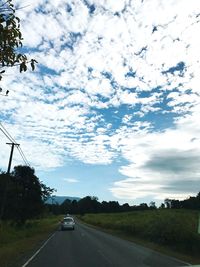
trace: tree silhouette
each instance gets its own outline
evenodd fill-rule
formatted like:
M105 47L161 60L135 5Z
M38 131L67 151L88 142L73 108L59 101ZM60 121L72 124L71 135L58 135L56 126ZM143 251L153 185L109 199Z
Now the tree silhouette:
M44 208L44 202L55 190L48 187L39 181L39 178L35 174L34 169L27 166L16 166L11 174L12 175L0 174L0 192L3 197L5 190L5 185L7 193L6 201L4 204L4 198L0 196L0 207L5 206L4 210L3 219L9 219L17 221L19 223L24 223L28 219L33 218L39 216L42 212Z

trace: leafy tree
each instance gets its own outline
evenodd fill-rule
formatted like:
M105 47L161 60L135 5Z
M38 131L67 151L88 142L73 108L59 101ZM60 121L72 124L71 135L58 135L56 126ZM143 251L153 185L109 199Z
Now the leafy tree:
M71 203L71 207L70 212L72 214L78 214L79 213L79 209L78 202L77 200L73 200Z
M167 198L164 200L164 204L165 203L167 209L171 208L171 199Z
M195 209L200 210L200 200L199 195L198 193L197 197L189 197L188 199L181 201L181 204L183 208L190 209Z
M128 203L126 203L122 205L121 210L124 211L130 211L130 207Z
M189 209L200 210L200 191L195 198L194 196L181 201L180 200L172 199L165 199L165 203L167 207L167 208L178 209L182 208Z
M127 204L124 205L126 206L122 207L121 207L117 201L113 201L105 202L107 201L102 201L101 206L101 211L104 212L117 212L124 211L124 207L126 208L127 208Z
M148 203L142 203L138 206L136 206L136 210L145 210L149 209L148 205L146 204Z
M151 201L149 204L149 208L152 209L156 209L156 205L154 201Z
M42 197L43 202L45 202L48 198L52 196L52 195L56 190L47 186L41 182L40 182Z
M53 194L53 189L51 189L47 187L39 181L39 179L35 174L35 173L34 169L27 166L15 166L12 175L12 179L15 185L15 190L16 194L15 194L17 207L14 207L18 214L15 214L17 220L23 222L27 219L32 218L36 216L42 212L43 205L44 201L45 200L49 197L52 192Z
M7 196L7 191L9 187L10 181L10 176L5 173L2 172L0 175L0 221L3 217L6 204Z
M87 213L95 213L99 211L99 202L98 202L96 197L87 196L83 198L78 202L79 209L82 214Z
M5 71L6 66L7 67L12 67L19 64L19 68L20 72L25 72L27 69L27 63L31 63L30 64L33 71L35 68L35 64L37 61L33 59L29 60L25 54L22 54L17 52L18 48L22 47L23 46L22 41L23 40L22 35L20 28L20 20L15 14L15 9L13 3L12 5L12 0L8 0L0 4L0 71L0 80L2 79L2 75Z
M4 207L5 212L3 214L3 219L11 219L16 221L20 223L24 223L28 219L36 217L41 214L44 208L44 201L53 193L54 189L49 188L39 181L39 178L35 174L34 169L27 166L16 166L13 171L10 175L0 174L0 193L3 192L2 196L6 191L6 202L4 201L4 197L0 197L0 207Z
M171 208L174 209L178 209L182 207L181 202L182 201L172 199L171 202Z
M165 208L165 204L163 203L162 202L159 208L164 209Z
M61 213L65 214L70 213L71 213L71 207L72 201L68 199L66 199L61 205Z
M119 212L120 210L120 206L118 202L119 201L109 201L109 205L111 213L112 212Z

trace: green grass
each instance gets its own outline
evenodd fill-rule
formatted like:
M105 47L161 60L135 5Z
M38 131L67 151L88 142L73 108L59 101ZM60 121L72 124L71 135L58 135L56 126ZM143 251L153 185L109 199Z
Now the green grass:
M170 210L164 209L162 210L138 211L123 213L99 214L87 214L79 218L89 224L113 231L133 240L139 240L143 242L154 244L158 247L165 247L172 250L171 251L184 254L189 256L188 259L194 259L194 262L200 262L200 236L198 233L198 224L199 212L186 210Z
M12 266L13 262L21 261L19 260L24 257L33 250L37 248L38 244L44 240L58 227L58 223L60 218L59 216L53 216L51 217L37 220L33 220L27 221L25 225L19 226L14 225L10 222L3 222L0 227L0 266L5 267Z

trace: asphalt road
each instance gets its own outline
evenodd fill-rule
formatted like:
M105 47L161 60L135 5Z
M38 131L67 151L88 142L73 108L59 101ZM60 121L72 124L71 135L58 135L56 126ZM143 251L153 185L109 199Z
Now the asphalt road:
M48 240L41 250L28 262L23 265L25 267L112 267L145 267L149 266L156 267L161 267L184 266L188 265L176 259L166 256L131 242L123 240L119 238L89 227L77 222L76 227L74 231L57 231L50 240Z

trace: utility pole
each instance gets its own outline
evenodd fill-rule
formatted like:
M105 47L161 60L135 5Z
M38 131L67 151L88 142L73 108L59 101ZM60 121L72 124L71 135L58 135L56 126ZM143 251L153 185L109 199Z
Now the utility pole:
M11 143L7 143L5 144L11 145L11 149L9 161L8 165L7 174L10 174L10 172L12 160L14 148L15 146L19 146L21 144Z
M7 192L8 182L6 178L5 185L5 186L3 194L2 203L0 211L0 225L4 214L5 204L6 204ZM17 144L12 142L13 143L7 143L5 144L11 145L11 149L9 161L8 166L7 173L9 176L11 167L12 160L14 149L15 146L19 146L21 144Z

